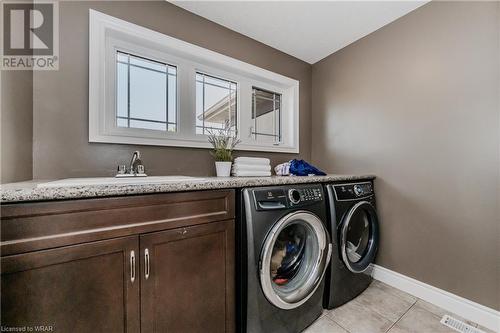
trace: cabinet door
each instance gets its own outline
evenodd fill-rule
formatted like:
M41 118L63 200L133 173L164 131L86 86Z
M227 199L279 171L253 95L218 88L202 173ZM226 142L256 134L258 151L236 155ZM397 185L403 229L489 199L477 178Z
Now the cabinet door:
M2 327L25 327L29 331L31 326L36 332L38 326L44 326L54 332L139 332L139 307L138 236L109 240L3 257L1 259L1 302L2 314L1 323ZM136 276L134 280L134 268Z
M154 233L140 236L141 256L141 327L143 332L235 332L234 314L234 220L230 220Z

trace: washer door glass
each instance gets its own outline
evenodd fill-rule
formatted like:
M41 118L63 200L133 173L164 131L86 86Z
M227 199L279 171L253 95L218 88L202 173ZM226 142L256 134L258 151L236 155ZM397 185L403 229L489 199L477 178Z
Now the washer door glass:
M298 212L287 215L277 222L265 240L261 256L261 284L266 298L274 305L284 309L291 309L299 306L309 299L320 284L331 254L331 247L328 234L322 221L313 214L305 212Z
M370 203L364 201L353 206L346 216L342 224L341 237L341 250L344 262L349 270L356 273L360 273L367 269L374 259L378 246L378 222L376 212Z

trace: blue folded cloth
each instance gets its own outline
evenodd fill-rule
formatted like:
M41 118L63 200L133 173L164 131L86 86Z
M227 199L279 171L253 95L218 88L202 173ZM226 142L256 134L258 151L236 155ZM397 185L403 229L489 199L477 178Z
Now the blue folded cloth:
M290 161L290 166L289 170L290 174L296 175L299 176L318 175L323 176L327 174L312 165L308 163L303 160L299 160L295 159Z

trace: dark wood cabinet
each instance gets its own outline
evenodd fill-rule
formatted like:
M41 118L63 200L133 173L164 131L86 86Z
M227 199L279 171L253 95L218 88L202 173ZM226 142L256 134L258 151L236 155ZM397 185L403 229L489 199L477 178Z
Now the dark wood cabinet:
M141 284L141 327L143 332L233 332L234 282L234 268L233 257L234 227L232 221L225 221L144 235L140 236L141 252L141 269L143 278Z
M2 289L1 300L2 317L1 322L3 327L35 328L42 326L57 332L137 332L139 327L139 281L131 281L134 267L131 253L137 253L139 249L138 237L128 237L17 255L8 256L1 259L1 285Z
M1 205L1 327L46 327L57 332L234 332L234 192L229 190L124 197Z

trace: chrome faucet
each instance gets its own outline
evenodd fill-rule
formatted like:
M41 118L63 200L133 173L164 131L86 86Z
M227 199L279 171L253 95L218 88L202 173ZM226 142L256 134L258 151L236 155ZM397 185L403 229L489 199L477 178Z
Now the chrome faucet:
M135 151L130 162L129 169L129 173L134 175L138 173L138 166L143 164L140 158L140 153L139 151Z
M134 151L128 170L125 165L119 165L118 168L118 172L116 176L117 177L141 176L147 176L145 173L145 168L140 158L140 152L138 151Z

